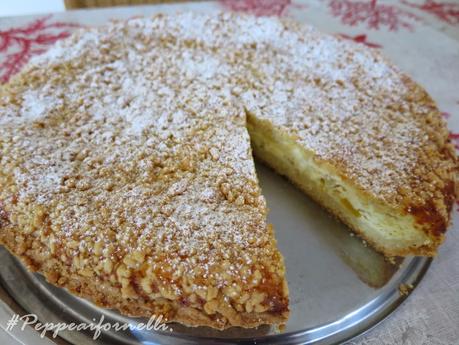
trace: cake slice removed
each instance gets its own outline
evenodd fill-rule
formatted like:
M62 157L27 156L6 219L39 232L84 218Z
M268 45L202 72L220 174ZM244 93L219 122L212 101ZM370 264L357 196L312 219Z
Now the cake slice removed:
M161 316L169 322L175 321L192 326L206 326L223 329L233 326L254 327L264 324L283 324L288 316L288 293L282 256L277 249L272 228L266 223L267 209L257 181L243 109L232 97L225 77L216 75L229 69L228 65L195 44L175 42L153 36L151 19L144 19L79 32L36 59L0 91L0 241L30 269L43 274L47 280L97 304L131 316Z
M246 62L248 83L257 87L251 87L241 95L248 113L248 127L255 155L293 182L352 229L375 248L388 256L434 255L442 242L450 220L450 212L455 199L455 184L458 165L455 152L449 141L447 128L434 102L423 89L381 56L378 51L322 34L313 29L287 22L277 23L261 21L260 26L270 33Z

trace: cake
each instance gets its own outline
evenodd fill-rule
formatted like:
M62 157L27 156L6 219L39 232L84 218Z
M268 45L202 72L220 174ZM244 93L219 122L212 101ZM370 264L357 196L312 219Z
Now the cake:
M286 323L288 315L288 291L283 260L267 219L267 208L256 177L250 142L257 157L291 180L384 255L433 255L444 238L455 196L456 157L437 107L425 91L378 53L290 21L222 13L206 14L185 13L132 19L102 27L81 30L35 59L0 90L0 241L32 270L42 273L48 281L103 306L134 317L156 315L191 326L208 326L219 329Z

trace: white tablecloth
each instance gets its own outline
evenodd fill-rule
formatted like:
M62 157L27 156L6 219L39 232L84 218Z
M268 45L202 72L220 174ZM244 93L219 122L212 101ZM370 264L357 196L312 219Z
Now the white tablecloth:
M227 0L218 2L210 2L178 5L182 8L204 11L219 9L244 11L262 15L290 16L300 21L308 22L327 32L338 34L370 46L374 49L381 49L398 65L426 88L437 102L448 121L453 140L459 145L459 110L459 1L411 0L389 0L376 2L360 0L312 0L308 1L272 0ZM425 278L404 304L387 319L366 334L350 342L350 344L392 344L420 345L425 344L448 345L459 344L459 232L452 227L447 236L447 241L441 248L438 256L434 261ZM99 25L111 18L125 18L137 15L147 15L156 11L175 11L177 7L166 5L66 12L51 15L0 18L0 80L4 82L21 68L31 56L44 50L55 41L69 35L78 25ZM8 336L0 333L0 340ZM456 204L454 218L458 214Z

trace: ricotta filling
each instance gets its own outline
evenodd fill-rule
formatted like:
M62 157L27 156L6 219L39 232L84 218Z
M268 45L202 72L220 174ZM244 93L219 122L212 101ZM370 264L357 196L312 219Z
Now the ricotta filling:
M329 210L377 248L396 256L408 247L416 247L430 244L430 239L419 229L415 225L415 220L410 214L403 214L399 211L388 206L360 190L349 181L343 178L332 165L316 158L312 152L303 147L282 131L276 129L267 122L258 120L253 116L249 114L247 127L251 138L254 154L273 168L279 173L287 177L300 187L310 196Z

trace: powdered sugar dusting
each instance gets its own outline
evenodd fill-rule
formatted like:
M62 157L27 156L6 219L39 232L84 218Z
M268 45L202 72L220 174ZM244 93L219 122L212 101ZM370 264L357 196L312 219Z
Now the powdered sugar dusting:
M21 103L21 111L20 115L13 112L6 113L4 116L0 117L0 125L10 123L18 123L43 119L47 115L54 109L57 109L63 105L63 101L51 95L44 95L41 90L28 90L23 93Z
M65 103L65 116L56 120L58 125L42 132L30 131L36 143L23 148L29 155L46 146L42 154L47 163L27 162L27 168L14 172L23 196L39 196L41 201L67 189L65 182L86 166L120 166L125 171L146 181L157 176L152 171L172 168L162 167L164 160L179 160L172 165L184 164L185 170L176 179L189 181L169 195L175 200L165 204L140 204L144 198L137 193L131 198L126 197L134 190L107 194L107 198L123 198L109 201L114 205L137 205L132 214L120 209L128 220L149 234L155 216L149 211L152 207L167 215L168 223L188 239L200 236L201 240L182 244L192 247L203 245L205 231L196 236L189 224L215 231L216 224L228 223L228 210L210 209L219 199L217 190L222 188L224 197L239 203L264 201L257 196L245 196L243 185L249 181L257 185L242 111L236 103L241 102L248 111L261 119L265 119L295 136L299 142L322 158L346 157L346 169L361 184L376 194L396 193L398 186L393 180L392 170L404 175L415 163L415 157L408 155L419 142L417 125L409 119L387 120L385 110L392 104L401 104L406 90L399 72L376 53L338 39L320 34L314 29L275 19L225 14L213 15L199 15L186 13L176 16L158 16L153 19L134 19L125 23L115 23L107 28L82 31L57 45L47 53L33 61L29 70L35 73L48 66L68 66L74 73L69 81L40 83L23 93L21 107L8 106L8 115L1 117L8 135L14 132L14 121L31 121L48 116ZM72 122L71 136L78 132L78 139L50 155L48 151L49 135L66 128L65 120ZM184 172L201 167L204 151L207 164L219 186L206 186L204 182ZM82 223L72 216L66 226L68 234L77 231ZM80 163L71 160L83 146L87 150ZM236 235L225 232L223 238ZM82 183L81 176L72 184ZM28 175L35 176L25 183ZM59 155L69 158L63 162ZM248 244L240 237L240 244Z

